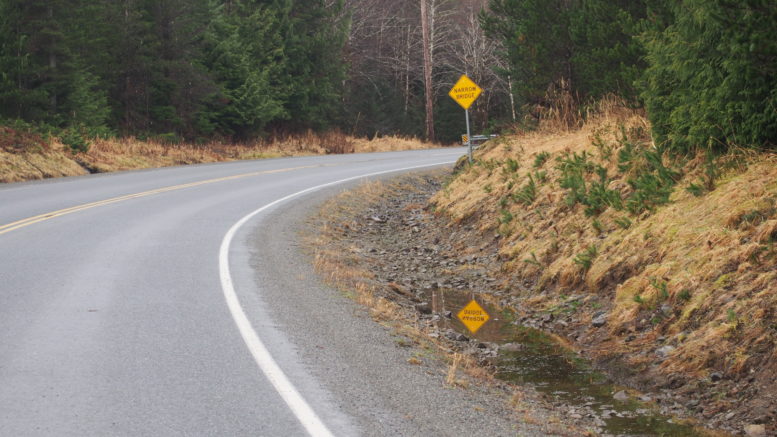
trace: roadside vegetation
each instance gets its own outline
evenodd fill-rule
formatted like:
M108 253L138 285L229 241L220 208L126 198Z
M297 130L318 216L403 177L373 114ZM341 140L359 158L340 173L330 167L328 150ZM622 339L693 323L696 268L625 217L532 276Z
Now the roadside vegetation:
M777 153L776 70L773 60L777 44L768 34L777 28L777 6L757 0L733 3L711 0L686 0L675 2L543 2L496 0L482 17L486 33L504 42L511 71L518 82L517 97L523 104L523 130L490 142L477 151L474 163L459 162L456 178L431 200L438 214L486 235L498 235L502 290L520 298L519 307L528 314L545 314L544 327L562 334L617 374L633 375L646 387L673 389L713 426L739 420L730 430L759 436L775 431L777 313ZM547 19L570 32L555 31L543 25Z
M775 395L777 313L777 154L736 149L719 156L703 150L691 155L676 155L657 149L649 133L650 123L638 112L615 106L586 121L582 128L560 131L554 129L501 138L478 149L473 165L463 164L454 179L431 200L437 213L486 235L499 234L500 289L520 298L519 310L533 314L554 314L563 307L575 314L571 324L545 326L570 336L576 347L602 362L614 363L642 381L643 387L685 387L687 396L712 402L705 410L710 417L715 411L732 412L762 421L774 414L771 398ZM729 383L711 387L708 382L722 379ZM571 307L567 299L577 296Z
M439 146L413 138L389 136L370 139L350 137L335 131L323 134L309 133L289 136L282 139L262 140L242 144L214 142L202 144L172 143L159 139L141 140L135 137L82 139L84 146L77 151L67 137L55 137L36 131L28 126L0 127L0 183L17 182L56 177L191 164L311 155L378 152L432 148Z

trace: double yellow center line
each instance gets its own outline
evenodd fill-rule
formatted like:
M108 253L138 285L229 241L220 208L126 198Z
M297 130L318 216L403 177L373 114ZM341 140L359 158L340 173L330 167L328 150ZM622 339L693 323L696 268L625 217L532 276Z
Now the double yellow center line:
M85 210L124 201L182 189L220 182L261 175L271 174L318 167L322 165L312 165L310 166L305 166L255 172L241 174L230 176L165 187L147 191L121 196L75 206L46 213L30 217L0 226L0 235L47 220Z

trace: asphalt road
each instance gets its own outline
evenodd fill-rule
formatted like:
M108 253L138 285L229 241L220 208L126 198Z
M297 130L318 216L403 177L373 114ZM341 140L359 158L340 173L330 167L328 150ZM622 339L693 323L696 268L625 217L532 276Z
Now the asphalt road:
M510 425L473 409L473 403L488 402L474 393L452 394L433 377L411 367L389 333L374 324L349 301L317 282L308 264L295 249L294 229L316 203L346 185L371 177L452 163L465 152L460 148L412 152L298 158L203 165L72 178L0 186L0 436L53 435L221 435L303 436L308 435L449 435L490 427L489 435L510 435Z

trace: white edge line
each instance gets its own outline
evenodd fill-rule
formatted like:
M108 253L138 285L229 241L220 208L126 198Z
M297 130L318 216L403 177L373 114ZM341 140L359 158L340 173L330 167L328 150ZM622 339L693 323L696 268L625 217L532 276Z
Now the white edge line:
M259 208L245 216L232 226L223 238L219 252L219 271L222 288L225 299L232 316L242 337L258 366L306 430L311 437L335 437L297 390L274 360L256 332L241 306L234 287L229 267L229 257L230 245L237 231L248 221L262 212L279 204L311 192L324 188L358 179L365 178L391 173L450 164L456 161L448 161L438 163L415 166L372 173L351 177L305 189L279 199Z

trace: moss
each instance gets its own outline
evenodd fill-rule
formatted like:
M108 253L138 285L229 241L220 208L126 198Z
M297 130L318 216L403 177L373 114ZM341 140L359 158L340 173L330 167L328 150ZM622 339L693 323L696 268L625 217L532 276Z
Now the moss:
M722 289L727 288L731 286L733 282L733 279L731 274L723 274L716 279L713 285L716 288Z

